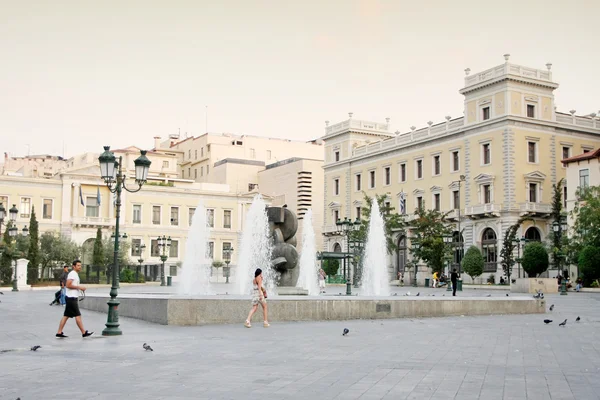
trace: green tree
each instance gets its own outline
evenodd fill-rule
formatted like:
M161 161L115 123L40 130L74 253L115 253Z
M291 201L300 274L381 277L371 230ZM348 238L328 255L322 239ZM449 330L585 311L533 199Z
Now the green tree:
M471 246L467 251L462 261L462 267L463 271L469 275L474 283L474 278L479 276L483 273L484 263L484 259L482 254L479 248L475 246Z
M552 186L553 190L552 203L552 210L551 214L552 222L551 227L555 224L561 226L562 222L566 216L563 212L563 195L562 197L564 180L562 179ZM550 231L549 238L551 241L551 252L554 265L558 268L560 267L560 260L564 255L563 248L567 247L568 239L567 232L562 232L559 236L552 228Z
M110 274L112 273L112 269L114 260L114 237L108 237L103 239L104 257L104 263L101 265L106 268L106 273L107 283L110 283ZM129 257L128 255L130 247L130 243L122 237L119 241L119 250L118 257L119 269L124 269L129 263Z
M549 266L549 257L545 245L539 242L530 242L525 247L523 251L522 264L523 269L526 271L529 277L536 277L547 270Z
M435 272L442 272L444 267L444 262L451 250L450 246L444 242L444 236L450 236L453 230L447 225L445 218L449 214L434 210L426 210L424 206L415 210L415 214L416 218L411 222L411 231L414 233L413 242L419 243L419 249L411 248L411 252L416 259L420 259L426 262L429 267Z
M5 284L12 282L12 256L15 249L15 245L11 237L10 237L8 229L13 225L9 221L5 228L6 228L3 235L3 240L0 244L2 247L2 254L0 257L0 280Z
M39 232L38 222L36 216L35 212L35 208L36 207L32 206L29 229L29 246L28 250L27 255L29 262L27 270L28 282L30 284L36 283L38 279L39 267L41 262L40 255Z
M40 264L42 268L42 277L46 276L46 269L51 268L51 269L58 268L65 264L70 265L73 261L81 256L81 247L71 240L53 232L44 232L40 238Z
M327 276L335 276L337 273L339 269L339 260L337 259L324 259L323 262L322 267L325 272Z
M97 268L104 267L105 265L105 259L102 232L101 228L97 228L96 238L94 242L92 261L93 266Z
M574 222L568 239L567 250L568 261L574 264L578 264L580 252L587 246L600 247L600 207L600 186L595 186L591 187L578 189L576 193L576 201L573 209L570 214L571 218Z
M394 238L395 234L404 229L405 225L403 216L394 212L395 208L386 203L387 195L376 195L375 196L379 209L384 221L384 228L386 240L386 245L388 254L392 254L397 248ZM351 240L357 240L365 243L367 238L370 221L371 211L374 198L369 197L365 192L363 192L364 200L366 206L361 209L362 218L360 228L356 231L352 232Z
M588 285L595 280L600 278L600 249L596 247L592 246L586 246L579 252L579 258L578 262L580 271L583 276L584 284Z
M507 229L504 236L503 246L500 253L501 263L504 273L507 277L508 282L511 282L512 269L515 263L514 252L516 235L519 229L523 222L532 220L532 218L525 216L526 217L521 217L518 221Z

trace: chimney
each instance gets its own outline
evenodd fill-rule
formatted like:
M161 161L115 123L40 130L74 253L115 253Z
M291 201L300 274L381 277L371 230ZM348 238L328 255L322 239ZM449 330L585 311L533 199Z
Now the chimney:
M159 149L160 147L160 143L161 137L159 136L155 136L154 139L154 147L155 149Z

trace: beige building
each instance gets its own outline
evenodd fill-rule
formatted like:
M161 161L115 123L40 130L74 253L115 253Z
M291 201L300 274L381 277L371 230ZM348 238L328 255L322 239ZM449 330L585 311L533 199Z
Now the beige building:
M272 206L279 206L287 205L287 208L294 212L298 218L297 248L301 250L302 246L303 222L304 216L308 209L312 209L312 223L315 234L316 250L322 250L323 202L323 161L298 158L292 158L267 165L265 169L258 173L258 183L261 193L265 194L272 198Z
M11 157L6 153L4 153L4 162L0 166L0 175L25 176L44 178L52 177L60 170L66 166L67 162L63 157L48 155L34 155L22 157Z
M223 260L223 250L229 248L240 249L240 240L245 214L253 199L253 194L233 194L227 184L201 183L176 177L180 153L160 150L148 152L147 156L152 162L147 182L138 193L122 192L120 231L127 234L131 245L130 262L135 265L140 257L146 265L160 265L156 237L164 235L172 237L170 256L166 264L166 276L173 275L176 282L178 273L177 267L184 258L187 235L195 209L200 201L207 209L208 220L212 227L209 242L209 251L213 260ZM67 160L67 167L52 177L44 178L25 176L0 176L0 202L6 205L16 205L19 210L17 225L19 229L28 224L32 208L35 206L40 232L52 231L59 232L80 244L93 244L98 226L109 236L114 231L115 223L114 196L101 180L97 153L86 153ZM135 189L133 161L139 156L139 148L131 147L114 151L116 157L121 156L128 175L127 185ZM234 276L238 253L234 250L231 260L232 272ZM84 264L91 263L91 254L84 254ZM147 246L143 254L139 251L142 243ZM154 273L160 276L155 268Z
M544 240L549 232L548 216L551 210L552 185L567 175L560 160L600 147L600 121L595 115L579 116L574 109L567 113L558 112L554 104L554 91L559 85L552 80L551 63L544 69L535 69L510 63L506 54L504 63L488 70L473 74L466 68L463 88L459 91L464 97L464 116L455 119L448 115L442 123L428 122L428 126L420 129L412 127L409 132L391 132L389 120L385 123L374 123L351 118L325 128L325 170L324 247L326 251L340 251L346 248L343 238L335 233L336 218L357 218L363 205L363 192L370 196L385 194L392 205L410 221L415 208L422 205L450 213L448 217L454 226L456 244L460 224L465 250L472 245L479 247L485 256L485 278L494 273L497 282L503 274L499 256L505 231L523 215L530 215L534 220L523 225L519 234L534 240ZM389 257L388 264L390 279L403 270L410 257L410 230L407 236L397 234L399 251ZM420 282L431 274L423 265L417 274ZM455 250L455 264L461 255ZM461 174L466 179L460 182Z

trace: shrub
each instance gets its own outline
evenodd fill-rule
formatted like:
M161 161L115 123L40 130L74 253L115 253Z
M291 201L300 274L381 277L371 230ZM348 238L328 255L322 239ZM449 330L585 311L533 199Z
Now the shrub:
M495 284L495 276L496 275L492 274L487 278L487 283L494 284Z
M475 278L479 276L483 273L484 261L482 254L478 247L472 245L467 251L462 261L462 267L465 272L471 277L473 284Z
M598 280L596 280L592 282L590 286L590 287L595 288L596 288L600 287L600 284Z
M579 268L582 275L585 283L591 282L599 278L600 278L600 251L597 247L591 246L585 246L579 254L578 261Z
M523 251L522 264L523 269L527 272L528 276L532 277L536 277L547 270L549 266L549 258L548 253L544 245L539 242L530 242L525 247Z
M135 274L133 270L129 269L122 269L120 272L120 282L129 283L131 283L135 281Z
M325 272L328 276L335 276L337 273L339 269L339 260L337 259L324 259L323 262L322 267Z

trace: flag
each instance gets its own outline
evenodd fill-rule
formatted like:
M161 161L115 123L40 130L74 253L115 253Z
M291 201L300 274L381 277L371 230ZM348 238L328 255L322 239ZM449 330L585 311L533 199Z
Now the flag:
M400 212L402 215L405 214L405 200L404 193L402 190L400 193Z
M80 202L82 206L85 206L83 198L81 186L78 188L80 189L79 192Z
M97 205L100 206L101 204L101 197L99 189L99 185L97 188Z

